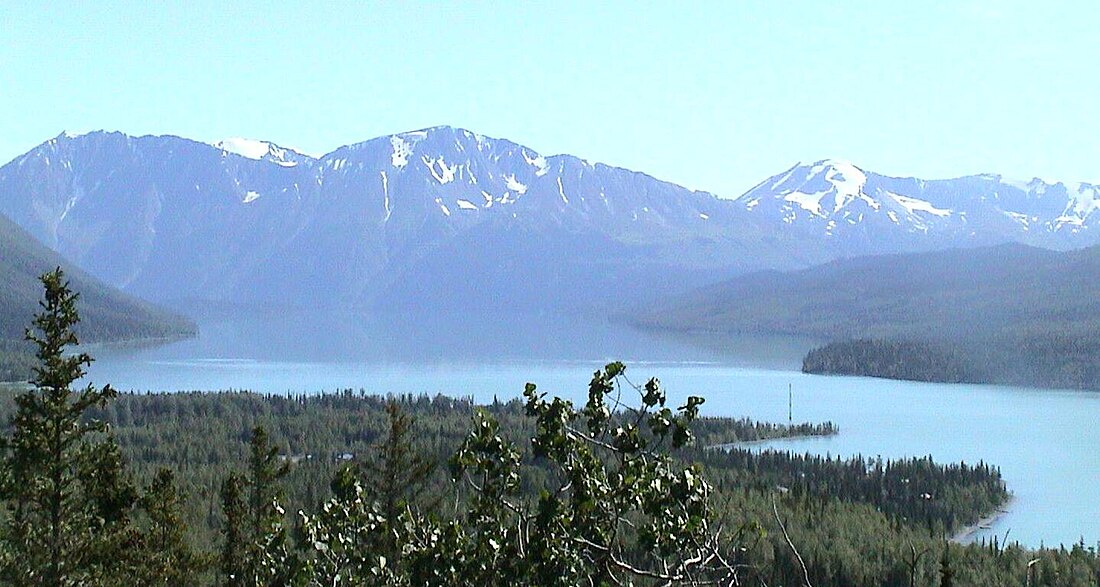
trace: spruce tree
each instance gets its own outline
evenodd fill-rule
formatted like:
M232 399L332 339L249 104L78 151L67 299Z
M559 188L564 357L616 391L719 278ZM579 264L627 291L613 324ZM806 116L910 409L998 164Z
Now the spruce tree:
M141 497L139 504L145 515L145 524L142 531L140 549L143 559L135 570L134 583L146 585L192 585L197 583L199 574L206 568L207 558L195 552L188 543L186 536L186 526L181 515L182 500L176 486L174 473L169 469L160 469Z
M119 570L126 564L126 541L133 537L129 516L137 495L125 472L118 447L104 423L86 418L87 410L103 406L117 394L109 385L98 389L90 384L74 389L73 384L83 376L92 359L88 354L71 352L78 342L74 329L79 320L76 304L79 295L71 291L60 268L41 276L45 292L41 307L25 337L37 347L32 389L16 398L17 410L10 423L11 435L3 439L2 479L0 494L9 509L2 538L7 555L0 570L4 581L18 585L116 584Z
M955 573L951 563L951 557L950 553L951 547L945 540L944 544L944 548L940 564L940 587L953 587Z
M223 482L221 493L225 525L223 531L223 546L220 558L220 568L225 584L231 586L285 584L296 571L296 563L290 549L291 545L285 524L281 489L278 482L289 472L289 464L279 458L278 452L263 427L256 426L252 432L247 476L232 475Z
M403 412L397 401L391 400L386 406L389 429L385 439L375 446L375 454L364 463L364 474L360 476L368 497L378 504L385 528L381 554L391 561L398 561L401 553L396 540L398 519L407 507L414 504L426 488L436 464L415 450L411 438L415 420Z
M223 481L220 494L223 514L225 519L222 531L223 543L219 559L219 567L225 585L234 587L248 585L247 579L248 571L247 565L248 545L246 541L246 508L243 493L244 482L240 476L233 474Z

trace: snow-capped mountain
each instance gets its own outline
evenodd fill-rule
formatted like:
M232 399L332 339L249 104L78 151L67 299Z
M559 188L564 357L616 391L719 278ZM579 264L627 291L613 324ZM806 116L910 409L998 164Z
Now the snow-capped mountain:
M771 222L797 226L827 241L860 248L878 241L894 241L900 249L926 249L932 241L939 247L1018 242L1053 248L1074 248L1098 242L1100 231L1092 227L1100 222L1100 186L1082 183L1047 183L1035 178L1029 182L1009 180L998 175L980 175L944 180L923 180L912 178L896 178L867 172L846 161L823 160L810 165L799 164L763 182L736 199L746 212L767 218Z
M890 178L835 161L793 167L732 200L691 190L635 172L564 155L545 156L526 146L448 126L372 138L316 158L266 141L231 139L209 144L171 136L132 137L119 133L61 134L0 168L0 211L43 242L105 281L151 300L198 299L248 303L264 301L369 305L388 309L436 307L479 312L596 304L621 306L751 270L796 268L845 256L1019 241L1054 248L1085 246L1100 241L1097 187L1085 184L1019 183L988 175L937 181Z
M317 159L269 143L237 139L212 145L170 136L132 137L118 133L92 133L76 137L59 135L0 169L0 212L105 281L148 299L167 301L180 298L394 304L441 304L470 309L632 299L664 289L663 275L678 287L697 283L717 268L723 275L748 267L737 240L729 235L737 211L727 202L631 171L588 162L568 155L545 157L530 148L448 126L377 138L341 148Z

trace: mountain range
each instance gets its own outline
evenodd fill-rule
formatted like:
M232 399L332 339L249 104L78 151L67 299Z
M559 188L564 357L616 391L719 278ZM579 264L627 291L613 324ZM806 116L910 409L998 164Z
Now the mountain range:
M851 256L1020 242L1052 249L1080 248L1100 242L1100 189L1090 184L1009 181L995 174L934 181L885 177L836 160L793 166L732 200L688 189L640 173L565 155L545 156L523 145L445 126L380 137L314 157L264 141L232 139L210 144L172 136L134 137L119 133L60 134L0 168L0 211L44 244L108 283L145 299L169 304L197 300L239 304L292 304L367 307L385 311L507 312L632 306L754 270L790 270Z
M1100 212L1100 186L1086 183L1049 183L1036 178L1025 182L988 174L941 180L890 177L864 171L847 162L823 161L810 165L797 165L760 183L736 200L746 210L765 217L770 225L787 224L818 235L825 242L841 248L847 257L889 250L910 251L1016 242L1052 249L1078 248L1100 242Z

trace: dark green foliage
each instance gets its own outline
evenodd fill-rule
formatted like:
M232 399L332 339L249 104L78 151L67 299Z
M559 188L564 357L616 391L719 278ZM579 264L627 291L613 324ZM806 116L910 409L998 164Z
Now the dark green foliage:
M722 535L747 549L738 556L743 584L794 584L801 573L775 522L771 507L774 501L810 571L815 587L862 585L908 585L909 540L921 549L932 546L917 572L918 585L938 585L943 533L976 516L990 512L1003 496L1004 486L994 468L933 464L927 459L896 461L810 457L744 450L720 451L703 447L752 436L770 427L762 424L701 417L692 422L696 445L683 448L686 460L701 462L705 479L710 483L713 520L727 529ZM184 520L191 522L190 543L217 551L223 520L217 492L223 478L248 468L250 431L259 422L271 433L272 444L285 448L287 460L298 461L279 482L285 490L288 513L303 509L322 543L332 543L325 535L358 536L327 553L330 570L345 564L362 574L379 567L380 533L370 525L385 521L373 499L354 469L340 480L345 463L334 458L338 453L354 454L353 464L379 457L390 429L386 399L350 393L303 397L268 396L240 393L122 395L98 414L109 422L136 474L150 480L163 465L177 468ZM1083 575L1100 570L1094 549L1081 547L1038 551L1011 547L998 549L998 555L982 545L952 547L951 562L956 585L1022 584L1026 562L1041 557L1033 572L1044 575L1046 585L1074 585L1054 578ZM447 568L444 560L430 557L434 543L453 545L463 531L452 522L454 497L468 498L438 471L427 480L422 500L411 500L432 524L414 522L410 514L399 514L398 530L419 554L403 561L412 577L429 578ZM441 464L462 444L478 408L468 401L447 398L395 397L402 411L417 419L410 440L412 453ZM521 402L513 401L480 408L500 423L497 432L520 449L536 433ZM522 458L521 495L537 500L542 469L526 453ZM323 577L320 555L307 556L318 577ZM927 512L932 512L937 536L929 537ZM0 404L0 414L12 412L10 394ZM929 510L920 493L936 494Z
M529 453L505 437L496 418L478 411L472 428L448 463L458 491L469 497L447 520L407 506L397 517L386 518L382 507L365 505L363 488L345 475L337 478L336 497L323 506L321 516L304 518L309 573L298 579L328 584L338 571L349 584L422 585L599 585L641 580L687 583L706 578L730 580L735 572L710 525L709 488L697 467L676 462L663 451L684 446L690 441L690 425L702 400L693 397L676 411L665 407L665 395L654 379L641 390L642 408L617 411L608 409L608 397L618 405L623 366L616 362L593 375L588 403L580 411L558 398L548 401L529 383L525 391L527 416L535 418ZM401 557L387 556L392 539ZM525 490L528 475L537 479Z
M377 444L357 475L363 482L365 497L378 506L382 522L382 539L375 551L396 564L400 561L401 553L396 537L399 530L392 526L412 506L423 506L425 511L433 511L439 502L438 497L423 505L419 501L427 488L436 467L435 462L416 451L412 443L413 419L404 412L397 401L391 399L385 407L388 423L388 430L384 440ZM347 474L340 474L334 481L334 493L347 499L355 492L354 482L349 483Z
M0 382L24 381L31 376L35 364L33 346L21 340L6 340L0 339Z
M978 374L978 369L970 365L947 345L937 345L912 341L859 339L850 341L834 342L811 350L803 360L802 372L814 374L870 376L904 380L952 383L974 383L987 379Z
M4 548L10 555L1 571L6 580L16 584L61 585L75 583L110 583L124 561L126 541L130 538L130 511L138 495L125 474L115 439L106 435L106 424L84 418L92 407L103 407L116 393L111 387L96 388L90 385L74 390L71 385L82 376L91 359L87 354L66 352L78 342L73 329L79 319L76 310L77 295L70 290L60 268L41 277L45 292L42 308L25 336L37 347L32 390L16 397L16 410L11 422L11 435L3 439L3 481L0 491L9 511L2 537Z
M248 539L248 519L242 479L236 475L231 475L223 482L220 493L224 518L222 547L219 559L219 570L227 585L247 585L248 569L248 552L252 541Z
M839 433L839 429L832 421L818 424L805 422L796 424L778 424L767 422L760 422L745 418L738 419L722 417L699 417L692 422L692 431L698 441L698 445L706 447L725 444L751 442L785 438L819 436L831 436Z
M285 511L282 505L282 489L278 482L289 472L289 464L282 459L263 427L258 426L252 429L247 476L230 475L223 484L221 494L225 519L220 569L227 585L242 586L277 584L291 573L289 539L285 524Z
M9 437L3 439L2 483L0 491L8 511L0 544L0 574L10 584L61 585L114 585L126 583L173 585L193 583L206 563L187 543L185 524L180 519L180 506L171 472L161 470L140 499L114 437L108 433L107 424L91 413L102 410L117 394L109 386L72 388L92 359L87 354L72 352L77 344L77 294L72 293L60 268L41 277L45 290L40 312L25 336L37 349L32 389L15 397Z
M752 489L763 492L778 491L793 498L814 501L840 500L846 502L867 504L895 520L927 529L932 526L936 535L951 535L1002 505L1009 496L999 471L983 463L972 466L964 464L938 465L929 457L886 461L856 457L848 460L768 450L760 452L739 448L708 450L694 456L706 466L707 476L720 488Z
M945 542L943 546L942 555L940 561L940 578L939 587L953 587L954 583L954 572L951 566L951 546Z
M134 565L134 583L144 585L194 585L200 581L200 576L209 564L207 557L195 551L188 542L187 527L181 516L182 504L173 473L170 469L160 469L139 500L140 511L144 514L139 548L142 558L139 564Z

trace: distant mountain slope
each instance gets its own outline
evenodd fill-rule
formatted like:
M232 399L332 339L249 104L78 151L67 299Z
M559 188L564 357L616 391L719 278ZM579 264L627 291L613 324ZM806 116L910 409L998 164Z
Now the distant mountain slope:
M899 339L950 343L970 357L983 380L1092 388L1100 388L1100 247L1059 253L1015 244L984 248L868 257L845 260L791 273L770 272L747 275L670 300L644 312L636 319L647 326L679 330L781 333L815 337L824 340L875 339Z
M38 243L28 234L6 218L0 216L0 381L27 376L29 346L22 342L24 332L37 310L43 291L37 276L58 266L64 269L73 289L81 294L78 304L81 321L77 331L82 343L147 338L175 337L194 334L194 325L188 321L142 302L105 285L63 260L54 252Z
M415 312L528 311L567 308L621 308L753 270L801 268L849 256L1021 242L1057 249L1083 247L1100 242L1095 185L1009 182L993 175L937 181L889 178L835 160L794 166L733 201L691 190L633 171L590 162L570 155L544 156L518 143L444 126L376 138L344 147L317 158L263 141L233 138L212 145L172 136L131 137L120 133L62 134L0 168L0 210L31 234L107 283L153 301L206 300L244 304L340 305Z
M1028 325L1072 329L1084 320L1100 319L1100 289L1090 285L1100 282L1100 247L1062 253L1016 244L974 249L957 249L926 253L873 256L837 261L809 269L786 273L772 272L747 275L691 293L647 314L649 321L671 327L796 333L829 338L848 337L914 336L991 334Z

